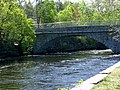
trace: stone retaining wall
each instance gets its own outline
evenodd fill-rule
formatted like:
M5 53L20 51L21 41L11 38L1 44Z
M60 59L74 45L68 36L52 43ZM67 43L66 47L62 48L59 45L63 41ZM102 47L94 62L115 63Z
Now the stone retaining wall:
M12 43L3 43L5 44L1 43L0 44L0 57L4 58L5 57L18 56L19 55L18 51Z

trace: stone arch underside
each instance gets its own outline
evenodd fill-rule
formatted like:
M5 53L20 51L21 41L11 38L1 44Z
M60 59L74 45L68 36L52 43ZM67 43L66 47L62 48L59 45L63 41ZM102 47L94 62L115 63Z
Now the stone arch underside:
M85 36L89 38L92 38L99 42L103 44L110 49L115 53L120 53L120 42L113 40L113 38L108 34L110 33L105 32L101 33L103 32L99 33L74 33L60 34L41 34L37 35L37 38L36 43L34 47L33 52L35 54L43 54L49 52L47 48L54 48L49 46L52 46L47 44L52 44L51 41L62 36Z
M49 44L53 44L50 42L56 38L63 36L65 35L57 34L39 34L38 36L37 34L36 42L33 48L33 54L44 54L49 52L47 48L49 48L49 50L53 47L48 47L53 45L47 45Z
M110 33L98 33L94 34L90 33L92 34L86 34L86 36L94 39L99 42L103 44L110 49L115 53L120 53L120 42L113 39L113 37L108 34Z

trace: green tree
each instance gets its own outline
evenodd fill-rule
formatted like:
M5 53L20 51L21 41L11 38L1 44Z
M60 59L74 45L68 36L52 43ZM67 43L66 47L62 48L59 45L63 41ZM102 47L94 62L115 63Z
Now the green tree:
M56 16L57 10L56 12L55 2L52 0L53 1L45 0L41 6L40 8L39 6L38 13L41 19L42 24L43 23L50 23L55 21L56 20Z
M92 20L93 12L94 11L90 8L91 7L87 5L84 0L83 0L79 2L79 7L80 19L81 21L85 21Z
M65 9L67 6L71 4L70 0L64 0L63 8Z
M72 16L74 21L78 21L80 18L79 5L79 3L74 3L76 2L72 3L71 4L73 11L73 16Z
M111 20L115 20L120 18L118 18L120 11L119 13L120 8L119 10L120 6L120 1L116 0L95 0L91 6L92 7L92 11L93 9L94 11L93 19L97 20L95 19L102 20L106 20L104 21Z
M73 11L72 6L68 5L66 8L58 13L57 16L58 21L61 21L59 22L64 21L69 21L73 20Z
M57 12L58 12L64 9L64 6L60 0L59 0L56 2L56 6Z
M34 11L35 11L33 6L30 0L29 0L27 4L27 1L23 6L24 10L28 17L29 18L33 18L34 16Z
M18 48L20 52L21 55L23 52L28 50L28 48L30 48L33 43L35 38L35 34L33 29L32 27L33 21L32 19L28 19L26 14L25 13L22 9L18 8L19 7L17 3L15 2L13 1L15 0L1 0L0 3L0 26L2 37L0 37L3 43L4 42L12 42L14 44L18 44Z

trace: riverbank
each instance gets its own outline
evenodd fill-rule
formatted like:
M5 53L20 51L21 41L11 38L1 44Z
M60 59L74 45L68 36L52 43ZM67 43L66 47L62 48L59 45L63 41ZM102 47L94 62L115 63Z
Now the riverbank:
M95 86L92 90L120 90L120 67L118 67L112 71L111 74L106 77L103 81L96 85Z
M71 89L72 90L116 90L120 89L120 84L119 83L120 79L117 78L120 78L120 60L119 62L115 64L112 66L111 66L105 70L104 70L101 72L100 72L96 75L90 78L85 81L79 86Z

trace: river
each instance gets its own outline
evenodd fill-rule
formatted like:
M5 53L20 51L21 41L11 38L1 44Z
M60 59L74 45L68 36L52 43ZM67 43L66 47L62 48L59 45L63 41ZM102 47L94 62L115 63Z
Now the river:
M33 56L29 56L18 58L11 58L6 61L2 62L0 62L0 90L57 90L57 88L64 88L68 87L71 88L75 86L73 85L77 83L81 80L85 80L98 73L103 70L112 65L120 60L120 55L112 54L110 54L110 50L91 50L87 51L82 51L70 53L57 53L53 55L47 55Z

